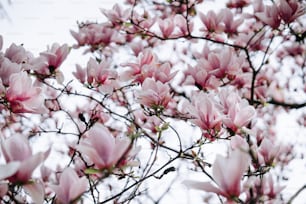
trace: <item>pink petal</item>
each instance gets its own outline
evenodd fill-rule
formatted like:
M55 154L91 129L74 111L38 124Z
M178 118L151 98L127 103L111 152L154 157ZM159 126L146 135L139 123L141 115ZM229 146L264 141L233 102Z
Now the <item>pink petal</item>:
M6 96L9 101L13 101L17 99L20 100L21 96L26 97L28 94L29 93L25 93L24 94L25 90L30 91L31 89L32 81L30 77L24 72L19 72L21 73L15 73L10 76L9 83L9 88L8 88Z
M0 165L0 180L6 179L7 178L15 174L18 170L20 166L20 162L10 162L10 163L2 165Z
M65 190L65 193L66 191L68 195L69 190L72 185L72 183L76 181L79 177L78 176L74 170L75 169L70 168L66 168L62 173L60 177L60 182L59 180L60 186L61 188Z
M249 155L239 150L234 150L229 156L228 158L225 158L219 155L217 157L214 164L213 165L213 176L220 188L230 196L239 196L240 194L240 184L243 174L249 165L250 161Z
M47 52L43 52L39 54L47 59L47 60L56 58L57 56L53 53Z
M68 203L74 200L79 197L82 193L86 191L87 187L87 181L86 177L79 178L74 169L67 167L62 173L60 177L60 180L59 185L50 185L50 188L52 188L56 194L57 199L62 203Z
M28 159L23 161L20 166L19 170L16 175L16 180L21 181L19 182L24 182L28 181L31 177L33 172L38 165L42 162L44 161L45 157L44 153L38 153L32 156Z
M186 180L188 181L184 181L183 184L190 188L193 188L199 190L203 190L207 192L211 192L222 195L223 194L220 189L219 189L214 186L209 182L202 182L194 181Z
M61 199L68 201L72 200L70 195L71 189L74 185L75 183L79 178L75 171L71 168L66 168L61 175L59 185L61 189Z
M114 165L123 157L126 152L127 154L127 151L129 147L131 142L130 141L128 138L122 139L116 138L116 142L115 147L111 160L108 161L108 163L110 163Z
M239 112L238 117L235 118L235 125L238 125L236 126L241 127L247 125L256 114L256 112L254 108L255 107L249 106L245 106L244 108L243 106Z
M18 64L11 61L7 58L2 58L1 60L1 64L0 75L4 85L8 86L9 84L9 79L12 74L17 73L21 71L21 64Z
M230 141L230 142L232 149L238 149L244 151L248 151L249 147L249 146L245 140L240 136L237 135L237 136L232 137Z
M87 182L88 182L86 177L81 177L83 178L77 178L73 184L70 188L69 195L70 201L72 201L78 198L79 197L86 191L87 187Z
M66 193L65 189L62 189L62 187L58 185L47 185L55 192L56 196L56 199L62 202L63 203L69 203L69 196L67 192Z
M0 36L0 50L2 50L3 44L3 39L1 34Z
M36 203L43 203L44 199L45 192L44 190L44 186L42 182L41 181L38 181L31 183L23 186L25 190L31 197L35 204Z
M13 136L8 138L2 142L1 143L1 148L4 155L5 159L7 162L14 161L22 161L28 158L32 155L32 152L27 140L24 136L20 135L15 135Z
M235 189L231 189L235 192L237 189L237 193L241 194L240 193L240 185L242 177L247 168L248 168L250 161L249 155L239 150L236 150L231 153L231 154L228 161L229 168L227 169L229 172L228 185L233 187Z
M106 164L104 160L102 160L97 152L93 147L89 146L86 144L81 144L79 145L75 148L83 154L87 156L93 163L100 168L104 167Z
M280 14L283 20L287 23L290 21L290 17L292 16L293 12L292 8L290 6L287 1L283 0L280 0L279 9Z
M50 185L50 187L55 193L58 200L62 202L60 203L69 203L70 199L69 195L71 186L72 186L75 179L78 179L78 176L77 176L75 171L71 168L69 167L65 169L60 176L59 185Z
M115 143L115 139L113 136L103 125L98 124L93 127L93 129L87 134L89 134L89 138L93 147L97 152L101 159L106 163L109 161L112 156L113 151L114 153Z
M8 190L8 183L0 183L0 198L1 198L7 194Z
M228 159L220 155L217 155L212 169L213 173L213 177L221 189L225 192L226 192L233 186L229 186L227 180L228 182L228 177L231 176L229 171L228 170L229 165L233 165L231 164L229 164Z

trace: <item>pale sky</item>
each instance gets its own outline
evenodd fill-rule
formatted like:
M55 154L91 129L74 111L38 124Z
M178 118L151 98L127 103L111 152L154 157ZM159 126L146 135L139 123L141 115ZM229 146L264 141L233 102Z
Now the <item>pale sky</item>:
M85 21L83 20L97 21L101 22L105 19L99 8L111 8L114 2L120 2L120 0L111 1L109 0L35 0L14 0L9 5L7 0L0 0L6 12L6 13L1 12L2 19L0 19L0 33L4 38L4 48L8 47L13 41L17 44L24 44L25 48L36 54L44 50L46 47L54 42L63 43L73 43L75 42L69 31L71 29L77 30L77 21Z

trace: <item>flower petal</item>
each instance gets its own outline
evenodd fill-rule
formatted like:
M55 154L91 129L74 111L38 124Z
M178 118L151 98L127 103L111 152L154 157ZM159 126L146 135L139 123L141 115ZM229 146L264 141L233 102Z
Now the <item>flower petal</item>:
M69 196L70 201L73 201L80 197L86 190L87 188L87 182L88 182L86 178L87 177L83 177L81 178L77 178L72 186L70 187Z
M26 182L30 179L33 172L38 165L43 161L44 161L45 157L44 153L38 153L23 161L20 166L19 170L16 175L16 177L15 179L20 182Z
M228 159L220 155L217 155L212 169L213 173L213 177L221 189L225 192L231 187L229 185L228 187L228 183L227 180L229 176L231 176L227 168L233 164L229 164Z
M95 149L101 159L106 163L107 163L112 156L113 151L114 153L115 143L115 139L111 133L102 125L100 124L98 124L93 127L93 129L87 134L89 134L89 138L93 148Z
M9 188L8 187L8 183L3 183L5 182L1 183L0 184L0 198L3 198L7 193Z
M2 50L3 43L3 39L1 34L0 36L0 50Z
M114 151L112 155L112 159L108 161L108 163L112 163L114 165L122 158L127 151L129 147L131 142L130 141L128 138L123 138L125 139L120 138L116 138L115 147Z
M187 180L183 182L183 184L190 188L193 188L199 190L203 190L207 192L211 192L222 195L223 194L220 189L219 189L214 186L209 182L201 182L195 181Z
M0 180L5 179L15 174L18 170L20 166L20 162L11 162L9 163L4 165L0 165Z
M104 161L100 157L95 149L87 144L82 144L82 143L75 148L83 154L87 156L89 160L93 162L96 166L100 168L105 166L106 165Z
M6 162L15 161L22 161L28 158L32 155L32 151L29 145L27 140L24 136L20 135L15 135L6 139L1 142L1 148L6 161Z
M34 202L35 203L40 204L38 203L43 203L44 199L45 192L44 190L44 186L42 182L38 180L39 181L32 182L34 183L27 184L23 186L25 190L31 197Z
M219 155L217 157L214 164L213 165L213 176L217 183L224 192L229 196L239 196L240 194L240 184L243 174L249 165L250 164L250 160L249 155L239 150L235 150L233 151L232 151L228 158L223 157Z

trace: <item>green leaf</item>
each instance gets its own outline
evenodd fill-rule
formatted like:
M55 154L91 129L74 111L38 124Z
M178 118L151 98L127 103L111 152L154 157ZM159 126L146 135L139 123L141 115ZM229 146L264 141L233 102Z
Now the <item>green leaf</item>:
M92 168L89 168L84 171L86 175L87 174L94 174L101 173L101 170Z

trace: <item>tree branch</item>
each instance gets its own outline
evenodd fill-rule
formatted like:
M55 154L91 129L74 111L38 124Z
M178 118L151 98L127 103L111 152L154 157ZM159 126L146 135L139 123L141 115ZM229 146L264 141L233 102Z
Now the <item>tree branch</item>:
M291 204L294 199L305 189L306 189L306 184L300 188L289 200L287 203L287 204Z

